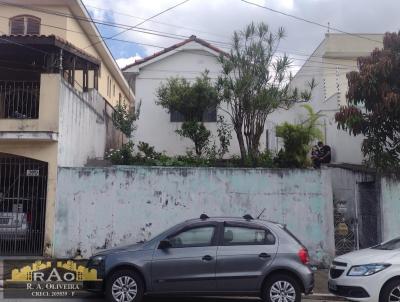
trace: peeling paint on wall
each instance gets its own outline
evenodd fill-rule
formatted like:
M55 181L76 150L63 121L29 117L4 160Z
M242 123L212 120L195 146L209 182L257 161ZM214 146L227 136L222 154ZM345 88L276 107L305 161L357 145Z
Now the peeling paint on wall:
M111 168L59 168L58 180L55 235L54 245L56 257L69 257L78 247L86 257L100 249L145 240L173 225L186 219L199 217L203 213L213 216L242 216L247 213L257 216L265 208L262 218L284 223L307 246L314 261L327 263L334 254L333 208L330 171L326 170L284 170L250 169L193 168L126 167L115 167Z

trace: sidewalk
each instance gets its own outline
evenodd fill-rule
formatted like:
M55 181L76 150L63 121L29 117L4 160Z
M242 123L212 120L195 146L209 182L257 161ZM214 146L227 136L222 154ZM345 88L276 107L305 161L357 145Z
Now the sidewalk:
M313 292L315 294L308 296L304 297L309 300L330 301L345 301L345 300L334 296L329 293L327 285L328 283L328 275L329 271L326 269L322 269L315 271L315 284Z

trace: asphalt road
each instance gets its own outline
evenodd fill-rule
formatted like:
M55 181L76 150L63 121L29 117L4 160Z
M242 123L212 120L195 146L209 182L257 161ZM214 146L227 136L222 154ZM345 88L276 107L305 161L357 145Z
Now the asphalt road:
M256 302L261 300L254 298L242 298L237 298L167 298L145 298L144 302L249 302L253 301ZM41 301L50 302L81 302L85 301L94 302L107 302L102 298L77 299L3 299L2 294L0 296L1 301L10 302L43 302ZM312 301L316 302L316 300L304 299L303 298L302 302L312 302ZM320 302L328 302L330 301L317 300Z

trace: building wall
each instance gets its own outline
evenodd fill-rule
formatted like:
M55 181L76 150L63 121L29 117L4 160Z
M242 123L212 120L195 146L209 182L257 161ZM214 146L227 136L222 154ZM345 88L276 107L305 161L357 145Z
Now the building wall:
M309 103L313 108L315 112L319 112L322 116L320 120L325 142L332 147L332 162L341 163L362 164L364 157L361 151L363 136L353 136L342 130L338 130L334 115L339 111L340 107L347 104L346 95L348 88L348 83L346 75L349 71L357 70L357 56L367 56L371 51L377 47L383 48L381 43L375 41L382 41L383 35L362 35L371 40L368 40L352 36L339 34L326 34L326 37L295 76L292 82L292 87L306 88L305 84L314 78L316 82L317 86L313 91L311 100ZM279 124L285 121L292 122L297 122L301 116L305 113L300 104L295 106L288 111L281 110L273 114L270 118L275 124ZM278 143L277 149L282 148L282 144Z
M162 60L146 66L140 70L140 74L137 76L135 86L136 100L141 103L140 117L137 123L138 127L135 136L135 141L143 141L155 146L157 151L165 151L170 155L185 154L186 150L192 146L191 141L181 137L174 131L180 129L181 123L170 122L170 115L166 110L157 104L157 89L171 77L181 76L189 80L193 80L207 69L210 71L210 77L215 78L219 68L217 64L217 58L208 52L203 51L180 52L173 55ZM216 135L216 123L206 123L206 127Z
M179 136L175 131L181 128L181 123L170 122L170 114L163 108L155 103L158 101L157 94L157 89L170 77L183 77L189 80L194 81L196 77L200 76L205 70L209 70L209 77L215 81L220 73L221 68L216 55L204 50L204 48L195 42L190 42L183 49L172 52L173 54L151 64L147 65L140 69L140 72L135 81L135 89L136 101L141 103L140 117L137 123L138 128L135 134L135 141L143 141L155 146L157 151L166 151L167 154L172 155L185 154L187 150L193 149L194 145L190 140ZM218 146L217 124L214 122L209 122L204 124L211 132L214 140ZM234 131L232 130L233 139L231 140L230 153L235 154L239 154L239 146ZM261 138L260 149L266 149L265 134ZM230 121L228 115L222 110L218 110L218 115L224 116L226 121ZM133 68L125 71L128 73L132 72Z
M47 26L41 26L41 34L46 35L50 35L54 34L66 40L67 34L65 30L67 26L67 18L63 16L59 15L52 14L48 14L44 12L36 11L25 8L13 6L3 5L2 4L0 22L0 26L1 34L10 34L9 22L9 18L19 15L32 15L37 17L41 19L43 24ZM69 14L70 12L67 7L55 6L42 6L37 6L44 10L49 10L56 11L62 14Z
M79 248L86 258L98 250L150 238L166 228L186 219L199 217L202 212L214 216L242 216L247 213L256 216L265 209L262 218L284 223L309 249L314 263L327 263L334 253L332 196L330 175L328 171L302 170L232 169L201 168L117 167L112 168L59 168L58 182L64 184L58 188L54 247L56 257L72 257Z
M106 110L110 113L111 108L95 90L85 93L80 93L71 87L57 74L42 74L42 79L40 102L40 116L38 120L0 120L0 129L4 131L24 131L28 126L31 131L51 131L56 133L58 141L45 141L13 139L0 139L0 153L4 153L16 155L43 161L48 163L48 176L45 233L45 253L51 254L54 231L55 207L55 200L57 184L57 170L59 166L72 166L81 167L85 165L88 159L103 157L107 145L111 148L116 148L121 144L121 140L114 137L107 137L107 133L121 138L121 133L114 127L106 114Z
M60 86L60 76L57 74L41 74L40 85L39 114L39 119L0 119L0 131L34 131L53 132L58 133L58 117L59 105L58 101Z
M99 93L113 105L118 104L120 92L122 95L122 100L128 100L132 98L123 92L122 83L118 82L112 74L109 67L101 57L98 51L93 47L87 47L92 44L87 34L85 33L77 20L60 15L56 15L53 13L47 13L20 7L2 5L0 19L0 35L10 33L9 22L9 18L14 16L27 14L41 18L41 34L46 35L55 35L73 44L73 45L98 58L102 61L99 77ZM48 11L71 15L71 10L66 6L54 5L35 5L35 8ZM82 87L82 72L77 71L76 80ZM107 94L107 82L111 78L111 93ZM93 77L90 75L90 87L93 87ZM115 85L115 94L113 88Z
M125 95L125 94L121 88L121 83L118 83L116 79L112 75L108 66L103 61L99 75L99 83L98 89L101 95L109 102L114 106L118 104L119 100L119 95L123 96L120 101L125 102L129 100L129 97ZM94 46L94 44L84 32L77 20L68 17L67 22L67 27L68 31L66 32L67 40L74 44L77 48L83 49L90 54L96 57L100 57L98 53ZM92 71L89 75L89 83L90 87L93 87L93 75ZM78 73L77 81L82 82L82 74ZM95 37L90 37L96 41L100 38ZM111 83L107 84L110 79ZM109 85L109 91L107 88Z
M106 145L106 129L104 113L105 104L103 98L94 90L87 93L79 93L71 87L65 81L61 81L60 96L60 113L59 125L60 131L58 149L58 166L69 167L80 167L86 164L88 159L103 158Z

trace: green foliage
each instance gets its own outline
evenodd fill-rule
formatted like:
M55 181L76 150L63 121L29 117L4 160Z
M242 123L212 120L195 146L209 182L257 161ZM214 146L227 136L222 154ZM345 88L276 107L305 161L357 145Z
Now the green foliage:
M195 150L197 156L201 156L208 145L211 133L207 130L202 122L203 115L208 109L216 106L218 102L217 92L208 76L208 71L206 71L192 83L183 78L172 78L168 79L166 84L160 86L157 92L158 101L157 104L168 110L168 112L176 111L180 113L184 116L185 120L181 127L176 133L193 141Z
M138 147L138 151L143 153L144 157L150 159L155 159L155 160L159 159L162 155L162 153L156 152L154 146L151 146L147 143L143 142L139 142Z
M109 160L116 165L128 165L151 166L164 166L187 167L253 167L256 165L249 161L244 166L241 159L235 156L229 159L223 159L218 158L218 153L215 147L208 148L205 153L205 156L200 157L191 152L187 152L187 154L182 156L175 156L171 157L155 151L154 147L144 142L139 142L138 147L138 151L134 153L134 144L131 141L117 150L111 150L107 153L105 158ZM267 152L262 153L256 166L260 167L270 168L273 167L272 154L266 151Z
M308 116L306 120L299 124L291 124L286 122L283 124L276 127L276 136L282 138L284 143L284 149L279 151L274 163L279 167L284 168L304 168L310 165L309 154L311 147L311 143L316 140L322 140L323 136L318 121L321 116L313 111L312 107L308 105L302 105L308 111Z
M181 136L188 138L193 141L195 147L195 151L197 156L202 156L203 152L208 145L210 140L211 132L207 130L203 123L199 123L194 121L189 121L187 122L183 122L181 128L175 131L177 133Z
M257 157L256 167L260 167L267 168L275 167L274 159L274 155L271 151L267 150L264 150L266 151L260 153L258 159Z
M139 118L140 112L140 102L139 104L136 111L133 109L129 109L127 105L123 102L116 105L112 114L112 119L114 126L128 137L131 137L132 133L136 130L135 121Z
M362 145L362 150L366 158L369 165L377 168L383 171L398 171L400 168L400 91L399 87L400 77L400 33L385 33L383 50L376 49L368 56L358 58L358 63L359 71L354 71L347 74L348 83L349 87L347 95L347 99L348 105L341 108L340 112L335 116L338 127L354 135L364 135L365 138Z
M157 104L168 110L167 112L176 111L182 114L187 121L192 121L201 122L204 112L208 109L217 105L218 101L217 92L208 76L208 71L206 71L199 77L197 77L194 83L192 83L183 78L176 77L168 78L167 83L160 86L157 91L157 95L158 99Z
M260 138L264 132L266 119L273 112L279 108L290 108L295 102L308 101L311 97L311 91L316 82L311 81L309 90L300 92L296 89L291 89L289 85L291 77L289 70L292 62L286 54L282 55L277 54L278 45L285 34L284 29L280 28L276 33L271 32L268 26L263 23L256 25L252 23L243 31L234 33L233 46L229 54L220 56L219 60L222 66L222 74L218 79L217 85L220 101L226 104L228 108L227 113L230 117L232 125L237 137L243 163L248 157L255 165L259 156Z
M217 152L220 159L221 159L229 152L230 142L232 138L231 129L230 125L226 122L224 116L219 115L221 116L218 116L217 125L217 133L219 141L220 146L218 152Z
M127 143L122 145L120 149L115 150L111 150L105 155L105 159L110 160L113 164L118 165L130 165L134 163L134 154L133 156L134 143L130 142Z

